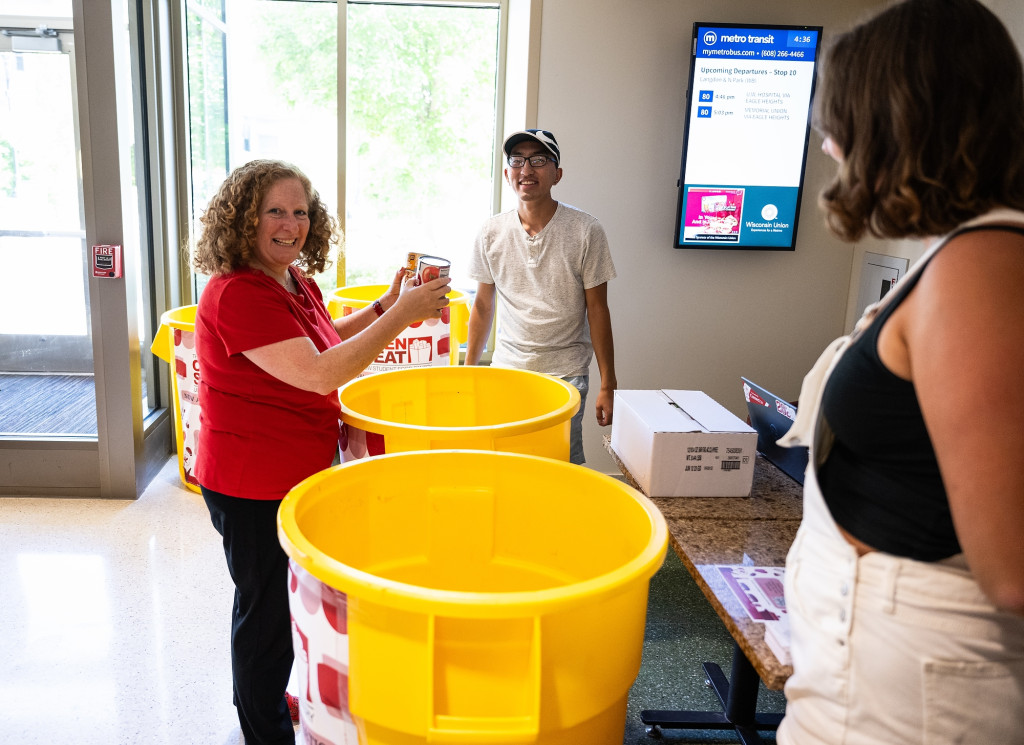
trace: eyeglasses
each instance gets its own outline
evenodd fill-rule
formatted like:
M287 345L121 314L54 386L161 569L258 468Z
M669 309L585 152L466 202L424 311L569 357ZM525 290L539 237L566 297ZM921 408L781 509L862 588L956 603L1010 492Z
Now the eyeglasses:
M545 166L548 161L554 162L557 166L556 158L544 155L536 155L528 157L511 155L507 159L508 165L513 168L523 168L528 160L532 168L541 168Z

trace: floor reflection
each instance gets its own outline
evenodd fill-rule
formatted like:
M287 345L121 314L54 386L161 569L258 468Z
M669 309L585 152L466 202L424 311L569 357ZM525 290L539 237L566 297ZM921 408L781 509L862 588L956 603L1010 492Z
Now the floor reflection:
M96 745L150 743L157 745L240 745L241 738L232 701L228 644L232 591L220 543L201 498L180 485L177 461L172 459L137 501L17 498L0 498L0 743L7 745Z

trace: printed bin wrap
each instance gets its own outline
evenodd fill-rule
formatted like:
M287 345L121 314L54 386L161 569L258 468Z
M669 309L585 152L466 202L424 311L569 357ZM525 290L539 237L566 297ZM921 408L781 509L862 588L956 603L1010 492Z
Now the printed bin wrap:
M341 452L340 459L342 463L387 453L384 434L366 431L349 423L345 422L341 424L339 441Z
M180 422L182 470L186 483L198 487L198 482L193 474L193 467L196 455L196 444L200 423L199 386L200 377L198 361L195 348L194 332L175 328L173 332L174 344L174 366Z
M408 326L361 372L359 377L402 369L448 366L457 366L459 362L459 347L468 339L469 297L464 293L453 289L448 292L449 305L444 308L439 318L431 318ZM357 285L339 288L326 298L327 309L332 318L338 319L347 316L371 305L389 291L389 285Z
M435 366L446 366L451 364L451 345L450 324L447 320L449 315L445 312L441 319L435 318L415 323L404 329L395 340L391 342L360 375L365 375L399 369ZM357 309L344 305L343 314L348 315Z
M199 389L200 375L194 335L196 304L165 311L161 316L159 328L155 334L151 346L152 353L170 365L174 404L177 414L174 422L176 445L179 458L179 471L182 481L189 490L199 493L200 487L193 473L197 452L197 439L200 423Z
M290 559L289 564L289 599L295 655L301 729L295 741L301 745L359 745L357 729L348 707L348 681L349 644L347 629L347 599L345 593L327 586Z

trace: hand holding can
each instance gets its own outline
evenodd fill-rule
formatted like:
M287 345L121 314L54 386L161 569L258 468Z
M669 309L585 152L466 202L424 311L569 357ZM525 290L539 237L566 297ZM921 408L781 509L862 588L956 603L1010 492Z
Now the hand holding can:
M416 276L418 285L443 277L448 277L450 270L450 261L440 257L420 254L417 260ZM441 309L440 320L446 324L450 323L450 308L446 306Z

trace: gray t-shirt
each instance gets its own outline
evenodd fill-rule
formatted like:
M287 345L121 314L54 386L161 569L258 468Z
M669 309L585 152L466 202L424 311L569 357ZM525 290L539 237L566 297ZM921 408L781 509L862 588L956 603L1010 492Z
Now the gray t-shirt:
M531 238L523 228L516 209L490 217L476 238L467 273L471 280L495 285L498 319L497 341L491 364L561 376L584 375L588 373L593 351L587 319L584 291L612 280L616 275L604 229L594 217L570 205L559 203L555 213L543 230Z

